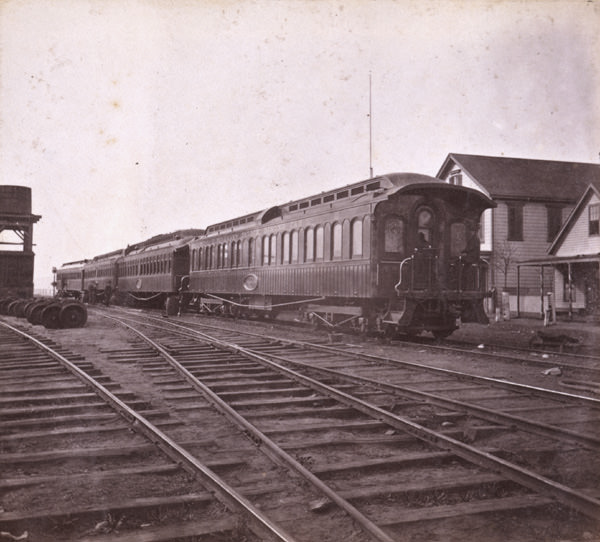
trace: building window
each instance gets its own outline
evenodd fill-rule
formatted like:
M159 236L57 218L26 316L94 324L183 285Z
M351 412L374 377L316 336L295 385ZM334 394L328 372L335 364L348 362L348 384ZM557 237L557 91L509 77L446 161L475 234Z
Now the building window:
M342 225L339 223L334 223L331 234L331 259L341 259L342 255Z
M451 184L459 186L462 186L462 175L461 170L455 170L450 173L449 182Z
M523 241L523 205L517 204L507 204L508 216L508 241Z
M554 206L547 206L547 241L552 242L560 230L562 225L562 207Z
M594 204L589 206L589 235L596 235L600 234L600 204Z
M361 257L363 254L363 230L362 228L363 224L361 219L355 219L351 225L351 257Z

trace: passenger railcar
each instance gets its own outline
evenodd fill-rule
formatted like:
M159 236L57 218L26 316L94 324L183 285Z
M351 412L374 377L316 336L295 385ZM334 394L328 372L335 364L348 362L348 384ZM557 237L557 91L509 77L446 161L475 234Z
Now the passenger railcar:
M124 255L118 259L116 266L117 276L117 286L120 297L129 302L134 301L157 306L180 293L182 282L189 274L189 245L191 237L181 238L177 236L172 239L150 244L142 244L127 248Z
M415 333L427 330L440 337L450 334L456 327L457 320L487 322L483 307L486 263L480 259L478 245L467 259L465 252L470 231L476 230L481 213L495 204L481 192L449 184L431 177L415 174L388 174L211 226L205 233L190 242L189 285L186 294L200 310L236 315L258 314L276 316L293 311L294 317L330 326L349 325L362 330Z
M118 277L118 273L117 268L118 262L124 251L122 250L117 250L109 253L94 257L93 259L86 261L83 267L83 289L86 294L86 299L93 304L97 301L102 301L108 304L117 285Z
M63 297L73 297L78 299L82 296L84 289L84 266L89 260L80 260L66 263L56 270L56 285L58 296Z

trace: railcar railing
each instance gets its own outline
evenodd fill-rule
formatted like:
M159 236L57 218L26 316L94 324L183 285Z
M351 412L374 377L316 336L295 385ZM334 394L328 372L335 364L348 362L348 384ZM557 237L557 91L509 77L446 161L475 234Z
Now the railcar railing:
M434 291L480 292L485 291L488 263L481 258L475 263L470 263L462 256L450 259L446 266L441 263L436 249L421 249L399 263L399 280L394 289L399 293Z

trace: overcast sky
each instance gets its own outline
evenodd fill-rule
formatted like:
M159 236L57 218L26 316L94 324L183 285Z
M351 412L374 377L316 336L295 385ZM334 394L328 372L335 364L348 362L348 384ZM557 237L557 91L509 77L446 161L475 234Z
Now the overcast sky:
M37 288L49 287L51 266L106 252L160 233L213 223L369 177L369 73L372 78L372 162L375 175L402 170L435 175L449 152L598 163L600 148L600 2L580 0L471 1L437 0L254 0L1 0L0 11L0 184L31 186L34 212L43 216L34 229Z

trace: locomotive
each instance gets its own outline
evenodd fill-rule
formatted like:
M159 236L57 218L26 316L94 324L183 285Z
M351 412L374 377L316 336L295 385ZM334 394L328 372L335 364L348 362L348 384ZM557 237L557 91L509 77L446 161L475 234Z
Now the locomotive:
M457 321L487 323L483 302L486 292L487 263L480 258L477 231L481 213L496 204L480 191L446 183L433 177L409 173L393 173L376 177L212 225L186 238L146 245L141 252L163 254L172 264L134 265L133 258L144 258L135 251L125 250L112 261L114 276L111 286L121 293L144 292L145 298L160 297L175 311L174 307L193 307L201 312L239 317L255 316L298 320L333 328L347 327L363 332L416 334L427 330L438 338L446 337L456 329ZM169 280L151 282L162 271ZM84 276L89 262L81 264Z

